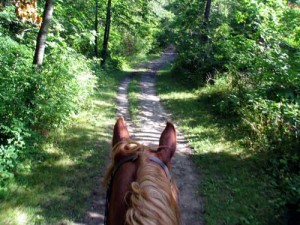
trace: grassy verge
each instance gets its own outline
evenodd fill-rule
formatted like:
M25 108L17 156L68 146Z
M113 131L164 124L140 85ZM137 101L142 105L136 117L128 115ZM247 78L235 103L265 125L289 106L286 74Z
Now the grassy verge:
M225 81L219 80L215 86L209 86L196 89L192 89L181 83L180 75L175 75L164 72L159 75L157 86L159 95L167 109L172 113L174 120L180 129L183 130L190 144L194 148L195 153L192 157L198 168L203 178L199 187L199 192L204 199L205 203L205 224L210 225L231 224L229 225L246 224L257 225L278 224L274 219L274 206L272 201L273 197L276 193L271 186L270 178L266 175L263 169L264 156L247 148L245 144L247 140L247 138L239 126L240 122L238 118L230 117L223 118L222 115L217 115L214 111L214 102L218 101L228 90Z
M99 80L97 92L87 109L78 114L69 126L56 134L53 134L44 146L42 146L38 154L36 163L30 172L19 174L16 178L14 182L10 184L9 191L3 194L0 199L0 224L6 225L45 224L70 224L82 222L86 212L89 210L89 202L90 196L93 190L99 187L99 175L103 169L105 157L108 155L111 137L111 128L115 120L115 98L119 81L124 77L123 73L112 72L105 75L102 74Z

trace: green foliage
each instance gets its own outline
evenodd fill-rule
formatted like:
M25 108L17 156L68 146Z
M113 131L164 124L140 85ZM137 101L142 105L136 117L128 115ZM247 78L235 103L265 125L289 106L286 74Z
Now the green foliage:
M263 152L256 152L243 144L247 139L248 135L239 125L241 121L237 115L233 116L229 110L235 106L223 105L223 108L219 105L223 98L225 103L227 98L232 92L228 78L222 77L217 79L215 85L208 85L204 87L192 89L183 82L176 70L171 73L163 74L158 76L158 92L164 104L172 115L172 120L176 121L179 129L183 130L190 146L192 146L194 151L192 158L201 172L201 181L198 191L204 202L204 223L209 225L232 224L245 224L257 225L280 224L281 221L274 217L275 213L274 204L274 198L280 196L279 193L272 184L272 180L264 170L264 163L266 158ZM231 97L232 104L234 105L236 98Z
M270 156L265 166L272 177L272 185L284 194L275 198L273 202L278 210L277 217L284 215L284 211L291 205L299 209L299 179L300 145L299 141L300 69L299 65L300 55L300 20L299 1L271 0L212 0L211 14L208 23L204 23L203 17L206 1L185 0L129 1L115 0L112 7L112 20L109 47L110 60L109 67L120 68L129 63L134 55L157 51L157 47L175 43L179 54L179 59L176 64L179 72L173 77L182 82L191 89L204 85L206 80L216 85L204 87L205 93L200 92L197 102L212 106L210 111L227 119L234 118L241 123L241 129L248 131L248 145L258 153ZM0 10L0 185L0 189L5 188L4 184L25 166L28 161L32 160L42 139L51 136L51 131L67 123L72 115L77 114L81 108L87 105L95 83L91 62L84 57L94 57L95 38L98 37L100 51L103 36L106 10L106 0L99 1L99 33L94 30L95 0L82 1L56 0L53 19L47 39L46 56L42 72L38 73L32 66L32 56L38 27L19 21L16 16L11 1L6 1L7 5ZM252 223L253 217L247 215L224 221L244 224ZM209 193L213 185L207 185ZM40 1L40 9L45 2ZM199 118L197 112L194 117Z
M93 21L95 10L95 0L81 1L72 1L68 0L66 1L57 1L55 7L53 19L53 25L51 28L49 38L48 40L65 47L70 47L77 52L83 54L87 56L94 56L94 39L96 35L100 35L95 33L94 26L94 21ZM99 6L103 6L98 10L104 14L105 2L104 0Z
M33 25L32 23L26 22L21 22L17 17L15 12L15 8L10 2L10 4L0 11L0 36L4 36L7 35L12 39L17 41L20 43L26 44L28 46L32 46L34 45L33 41L36 37L36 33L38 30L38 26Z
M32 51L23 45L19 44L8 37L0 37L0 67L2 67L0 79L0 154L0 188L4 187L4 183L16 173L18 169L22 167L23 160L30 159L30 154L31 148L29 143L35 143L34 139L37 135L48 136L50 131L61 126L67 122L72 114L76 113L84 104L88 104L88 99L94 88L95 79L88 65L85 58L71 51L64 51L52 49L53 54L46 58L42 73L37 72L31 65L32 61L31 57Z
M160 29L158 25L164 18L164 12L161 5L154 4L152 1L112 1L112 18L109 42L109 51L110 61L108 67L120 67L128 61L133 55L140 54L146 54L157 46L155 38ZM70 47L76 51L90 57L95 56L94 50L95 38L99 38L99 44L98 48L100 52L102 47L105 23L107 1L99 1L98 15L99 21L99 30L97 34L94 28L95 9L96 5L94 0L82 1L57 1L54 12L53 23L48 40L64 47Z
M74 53L62 52L62 53L54 54L47 58L45 62L45 66L36 86L36 92L34 97L32 100L33 107L39 109L39 113L35 113L35 119L38 123L43 125L43 129L50 129L53 127L59 127L59 125L66 122L71 114L76 113L77 111L84 103L87 104L86 100L93 91L94 83L94 79L90 70L89 71L88 62L84 62L85 58Z
M24 158L24 153L21 151L24 151L26 142L23 140L29 136L29 132L24 127L22 123L18 121L13 121L10 127L8 127L2 124L0 126L0 191L6 190L6 182L14 177L14 173L16 173L18 169L23 166L19 164Z
M86 218L86 213L90 208L90 202L86 200L91 198L91 191L100 189L101 172L105 172L106 167L104 159L109 155L110 149L110 144L107 140L111 137L111 129L115 122L115 100L119 83L127 74L112 71L106 73L100 72L96 86L99 91L95 92L90 98L90 106L80 111L73 120L68 123L68 126L61 130L55 132L55 135L48 137L47 143L40 147L36 153L40 156L37 158L33 168L29 171L21 171L12 183L8 184L8 191L4 195L0 195L0 224L15 224L28 225L37 224L41 225L58 224L63 224L70 225L80 221L84 222Z
M151 1L140 1L117 1L113 2L112 11L112 18L110 42L109 47L110 52L110 56L113 60L117 60L121 59L125 64L133 55L142 54L146 54L157 46L155 38L159 31L159 26L160 22L164 17L162 10L162 6L157 6ZM157 16L158 13L161 16Z
M252 133L250 143L254 148L263 151L267 150L270 157L267 169L274 179L274 185L281 191L282 195L277 198L274 203L281 216L284 214L287 206L291 205L299 209L300 190L299 175L300 168L299 166L300 156L299 151L300 147L299 134L300 111L299 104L290 103L290 100L284 99L280 99L280 102L259 98L248 100L249 104L240 110L240 111L243 116L246 126L250 127Z
M169 6L171 11L175 14L174 20L168 25L173 28L170 34L174 36L180 56L178 67L186 73L186 77L195 84L211 79L215 80L214 94L209 98L215 113L229 118L233 116L239 118L242 122L241 129L248 129L250 146L258 152L263 152L270 156L266 168L273 177L274 185L284 194L277 198L274 204L278 211L278 215L284 216L285 209L289 209L289 205L293 205L300 210L299 170L300 154L299 122L300 118L299 107L300 103L299 34L300 11L297 5L288 5L287 1L279 0L243 0L239 1L217 0L212 3L210 19L208 24L203 23L205 2L193 1L175 1Z
M20 160L20 154L25 145L24 138L29 135L25 124L29 111L27 107L28 99L26 94L30 88L28 81L31 78L25 74L30 74L30 66L28 70L28 66L30 62L30 52L26 47L20 46L11 39L0 37L0 66L2 69L0 79L0 116L1 120L0 129L0 191L4 184L4 182L13 176L17 169L17 165Z

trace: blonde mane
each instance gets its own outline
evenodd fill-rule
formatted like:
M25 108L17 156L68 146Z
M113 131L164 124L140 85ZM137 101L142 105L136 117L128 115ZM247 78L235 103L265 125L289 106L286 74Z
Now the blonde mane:
M138 163L137 180L131 183L131 195L129 204L129 208L126 213L126 225L179 225L180 223L179 210L177 200L177 188L174 182L167 177L162 175L162 168L155 166L147 160L149 156L145 152L146 147L136 142L128 141L119 143L113 148L112 155L112 161L104 180L104 184L108 185L111 174L115 165L114 156L125 148L127 153L132 153L136 152L139 156L136 163Z

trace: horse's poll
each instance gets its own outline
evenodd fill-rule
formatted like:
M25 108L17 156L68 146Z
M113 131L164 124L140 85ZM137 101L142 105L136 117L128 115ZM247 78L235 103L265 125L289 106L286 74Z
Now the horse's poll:
M147 225L151 224L160 225L180 225L180 219L177 198L177 187L171 178L171 174L169 170L171 165L170 161L176 149L176 131L172 123L168 122L165 129L162 133L159 142L159 146L157 150L151 149L134 141L130 140L128 131L125 122L124 118L119 118L116 123L114 128L112 157L112 161L105 178L104 182L107 186L107 191L105 215L105 225L132 225L136 224Z

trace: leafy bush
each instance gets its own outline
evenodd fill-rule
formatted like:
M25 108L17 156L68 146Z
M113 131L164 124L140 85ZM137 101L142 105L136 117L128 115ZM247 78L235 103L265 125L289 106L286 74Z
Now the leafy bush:
M3 186L3 182L12 177L14 172L16 172L18 163L20 160L20 153L25 146L24 138L28 136L25 126L26 120L28 120L27 115L29 111L27 107L28 97L25 93L30 89L30 84L28 83L30 71L30 58L31 52L25 47L18 44L12 40L6 37L0 37L0 65L1 69L0 84L0 122L1 120L0 129L0 190Z
M0 185L0 189L4 187L4 183L22 166L22 162L30 157L30 148L29 143L32 143L34 138L38 135L48 136L50 131L63 125L69 120L71 115L75 113L82 107L88 104L88 98L93 92L96 80L90 68L89 62L83 57L70 50L58 50L58 48L51 48L51 54L45 59L43 71L40 73L32 67L32 51L26 47L14 41L8 37L0 37L0 65L1 69L0 82Z
M218 75L227 79L227 88L218 92L221 86L218 79L214 83L216 87L212 88L218 100L210 100L216 113L228 116L239 116L249 130L252 147L257 151L264 151L269 157L269 161L266 167L274 179L274 185L284 194L278 197L275 204L282 216L285 208L292 204L299 212L300 208L299 166L300 162L300 140L299 136L300 108L300 75L299 59L300 55L299 26L300 12L298 6L286 4L284 0L268 1L259 0L251 1L244 0L238 1L228 1L220 0L213 1L209 23L203 23L203 13L199 12L200 7L204 12L205 4L199 2L187 3L187 1L174 1L170 8L177 16L171 25L180 56L179 66L189 72L185 75L190 80L190 76L204 82L208 74L213 80Z
M300 119L300 109L299 104L290 103L290 100L286 100L282 99L278 102L261 98L249 100L248 105L241 109L240 110L243 116L245 122L250 128L252 132L252 144L254 148L263 151L268 151L269 161L266 168L272 176L274 180L274 185L281 191L282 195L275 199L275 205L282 215L285 209L290 205L300 208L299 201L300 203L300 163L300 151L299 153L300 146L299 135L300 129L299 125Z
M35 120L34 125L44 129L50 129L54 127L58 127L66 122L71 114L77 112L80 108L82 106L88 103L86 101L93 90L95 83L95 79L92 72L89 68L85 58L73 52L63 52L61 53L54 53L47 58L42 72L36 80L35 87L35 94L31 101L33 108L38 111L32 115Z

